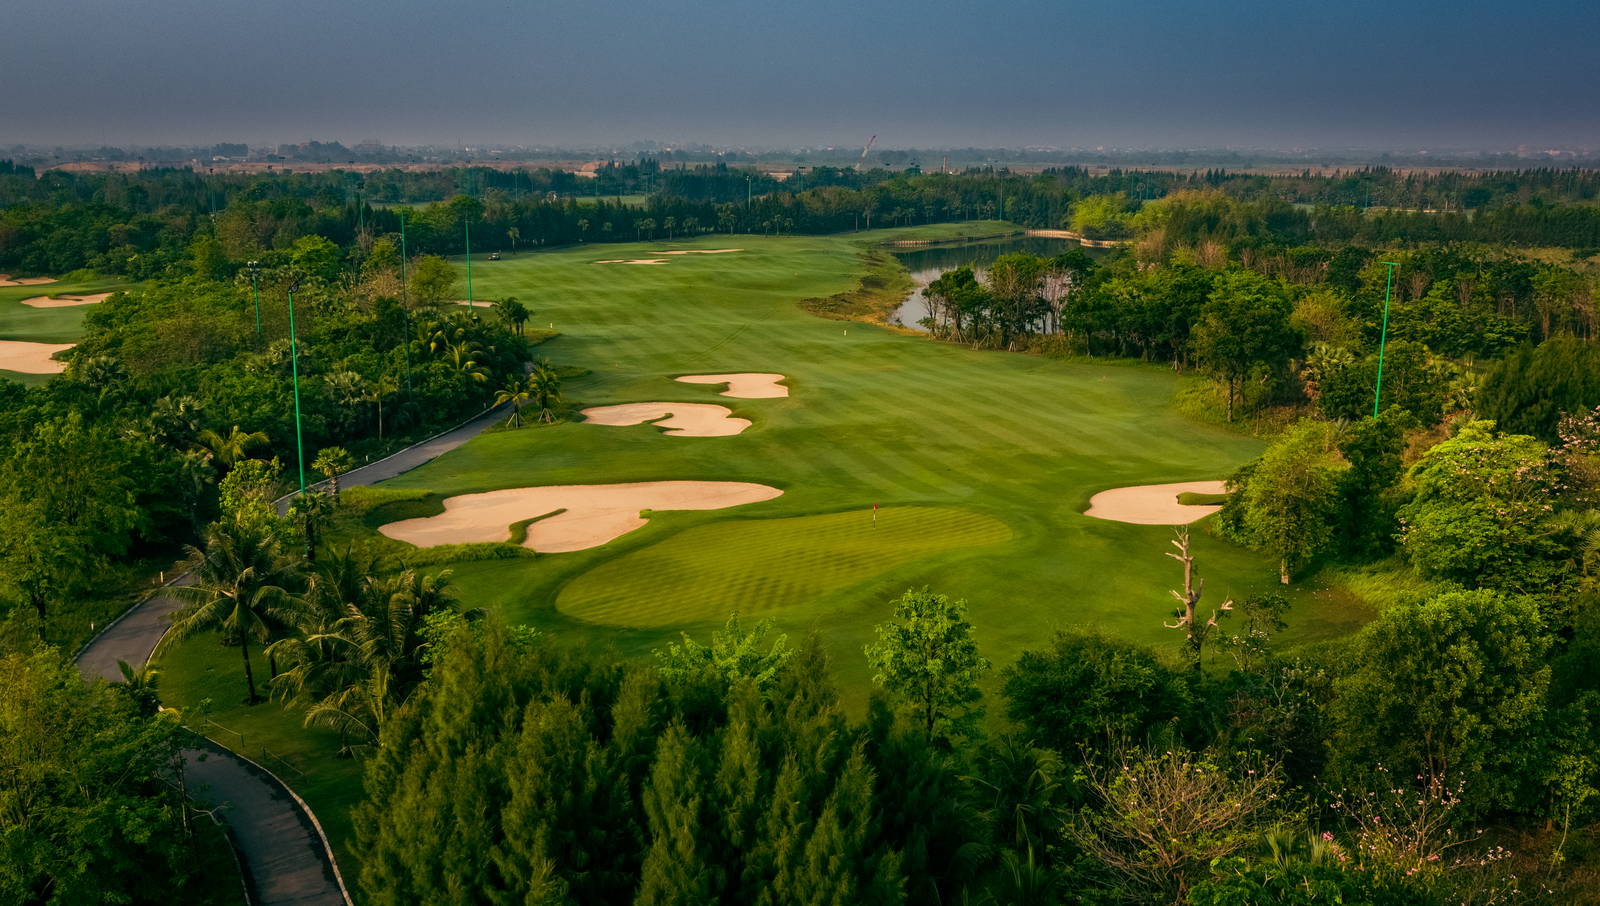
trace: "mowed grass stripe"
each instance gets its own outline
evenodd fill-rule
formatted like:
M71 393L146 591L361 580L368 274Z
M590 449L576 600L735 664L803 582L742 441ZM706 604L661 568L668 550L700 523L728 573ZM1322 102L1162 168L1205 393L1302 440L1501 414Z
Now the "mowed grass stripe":
M1002 543L1013 538L1012 530L998 519L965 510L933 507L884 507L874 521L871 509L779 519L731 521L691 528L661 542L599 566L568 584L557 598L557 608L573 618L615 626L656 627L721 619L733 612L757 616L810 603L826 593L860 582L900 565L940 551Z

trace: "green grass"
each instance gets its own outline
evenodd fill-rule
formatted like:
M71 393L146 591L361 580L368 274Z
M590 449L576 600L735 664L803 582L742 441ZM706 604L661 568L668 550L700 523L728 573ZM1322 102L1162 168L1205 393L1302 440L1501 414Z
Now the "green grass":
M597 197L592 195L572 195L572 200L579 205L595 205L597 200L613 204L619 204L630 207L643 207L647 204L649 196L645 194L626 194L622 195L601 195Z
M576 618L599 624L646 627L722 619L730 612L766 617L790 608L806 607L824 596L937 552L981 547L1010 540L1011 531L1003 522L973 512L950 508L888 507L875 512L864 510L772 520L739 520L699 526L595 568L564 587L556 603L559 610ZM715 559L704 556L707 549L719 552Z
M770 616L789 634L819 631L828 645L845 702L861 707L871 684L862 651L896 595L920 585L969 601L975 636L985 656L1002 667L1061 628L1096 631L1175 651L1181 636L1163 628L1180 569L1166 557L1172 530L1083 517L1089 496L1107 487L1224 478L1262 450L1262 441L1176 411L1177 381L1167 367L1094 360L1054 360L940 343L871 324L818 318L800 302L862 292L862 276L886 271L863 257L885 239L976 235L985 225L958 224L827 237L704 236L692 241L589 245L523 254L474 269L475 287L485 299L514 295L535 311L530 326L560 330L539 352L557 364L589 370L564 382L567 400L592 405L661 400L715 401L754 423L739 436L710 438L667 437L648 425L620 428L564 423L493 432L371 491L352 494L331 540L451 567L461 601L537 626L569 647L639 658L688 632L702 640L734 610ZM511 545L474 545L420 552L375 533L383 522L438 512L445 497L512 487L678 479L750 481L782 488L781 498L722 511L657 511L644 527L589 551L505 558ZM331 758L329 738L300 730L298 718L270 706L242 707L237 651L189 644L168 655L165 699L180 706L210 695L226 706L213 717L296 755L310 776L295 782L338 840L348 840L343 810L359 795L352 763ZM1287 645L1345 636L1371 616L1369 602L1336 586L1310 582L1293 587ZM1278 588L1274 562L1199 530L1193 548L1211 603ZM737 371L781 372L792 392L786 399L740 400L717 396L722 387L676 384L673 375ZM659 266L597 265L597 259L640 257L664 248L729 248L741 254L675 256ZM866 530L873 503L882 505L877 535Z
M134 288L137 284L124 278L74 272L61 282L31 286L0 287L0 339L57 344L76 342L83 334L82 322L91 305L44 309L23 305L20 300L41 296L80 295L120 291ZM28 374L0 369L0 378L8 378L30 386L44 384L52 375Z
M162 649L154 662L160 670L159 687L164 704L178 707L185 725L270 769L310 804L334 846L341 866L355 866L349 847L354 841L349 809L363 799L359 759L337 757L340 736L332 730L303 727L303 711L271 701L244 706L245 689L239 648L222 646L216 633L203 633ZM268 660L253 648L252 661L259 690L264 690L268 674Z
M1177 497L1177 501L1180 505L1199 506L1221 505L1225 503L1229 495L1225 493L1212 493L1182 492Z

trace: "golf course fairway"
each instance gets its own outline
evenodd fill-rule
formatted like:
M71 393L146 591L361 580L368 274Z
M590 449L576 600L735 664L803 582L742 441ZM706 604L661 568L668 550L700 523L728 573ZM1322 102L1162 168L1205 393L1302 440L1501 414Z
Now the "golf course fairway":
M861 256L877 237L710 237L688 242L569 248L472 264L476 296L485 300L513 295L534 311L529 324L561 331L538 352L558 365L589 369L562 386L569 405L591 407L670 399L724 404L754 424L736 436L686 438L572 422L484 434L451 454L378 487L443 497L525 486L685 480L754 482L782 489L782 497L729 510L655 513L646 525L594 550L452 565L461 600L578 641L642 655L685 631L702 638L731 613L770 615L790 634L822 633L848 697L862 696L869 684L860 652L894 596L917 585L969 600L977 638L985 654L1001 666L1060 628L1092 629L1176 650L1180 637L1162 627L1179 572L1167 557L1171 528L1110 522L1082 515L1091 495L1111 487L1224 478L1263 448L1259 440L1172 411L1176 379L1166 367L1100 360L1058 361L947 344L873 325L814 317L799 303L855 289L867 266ZM1272 563L1202 531L1195 532L1199 569L1215 602L1277 587ZM1365 618L1333 595L1297 592L1288 641L1345 633ZM741 372L782 373L788 397L740 400L721 395L724 386L674 383L674 375ZM595 261L664 257L652 267L603 267ZM665 255L667 251L732 247L739 254Z

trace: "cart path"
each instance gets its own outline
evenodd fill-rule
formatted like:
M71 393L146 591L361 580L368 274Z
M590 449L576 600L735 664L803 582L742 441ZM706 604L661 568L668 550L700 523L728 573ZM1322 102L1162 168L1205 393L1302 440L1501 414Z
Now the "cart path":
M349 899L315 817L281 780L260 766L212 742L212 746L185 749L186 775L192 797L218 810L241 857L253 903L270 906L348 906ZM120 681L118 661L146 665L169 625L170 615L183 605L169 590L163 590L132 606L81 649L75 659L84 677ZM503 416L493 408L456 427L340 477L343 487L370 485L404 473L468 442ZM166 587L189 583L189 575L178 575Z

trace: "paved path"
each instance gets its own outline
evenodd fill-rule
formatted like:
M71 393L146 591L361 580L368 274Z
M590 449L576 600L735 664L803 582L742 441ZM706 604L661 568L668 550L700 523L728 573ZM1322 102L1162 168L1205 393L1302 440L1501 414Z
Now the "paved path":
M184 750L191 793L196 800L218 808L241 854L253 900L261 906L348 906L348 900L314 817L282 782L259 766L213 743L207 747ZM162 591L133 606L81 649L75 660L84 676L120 681L118 661L145 665L168 627L170 614L183 606L174 595ZM463 444L504 417L500 411L488 411L440 435L340 476L343 487L364 486L397 476ZM168 586L188 583L186 573L175 578Z

